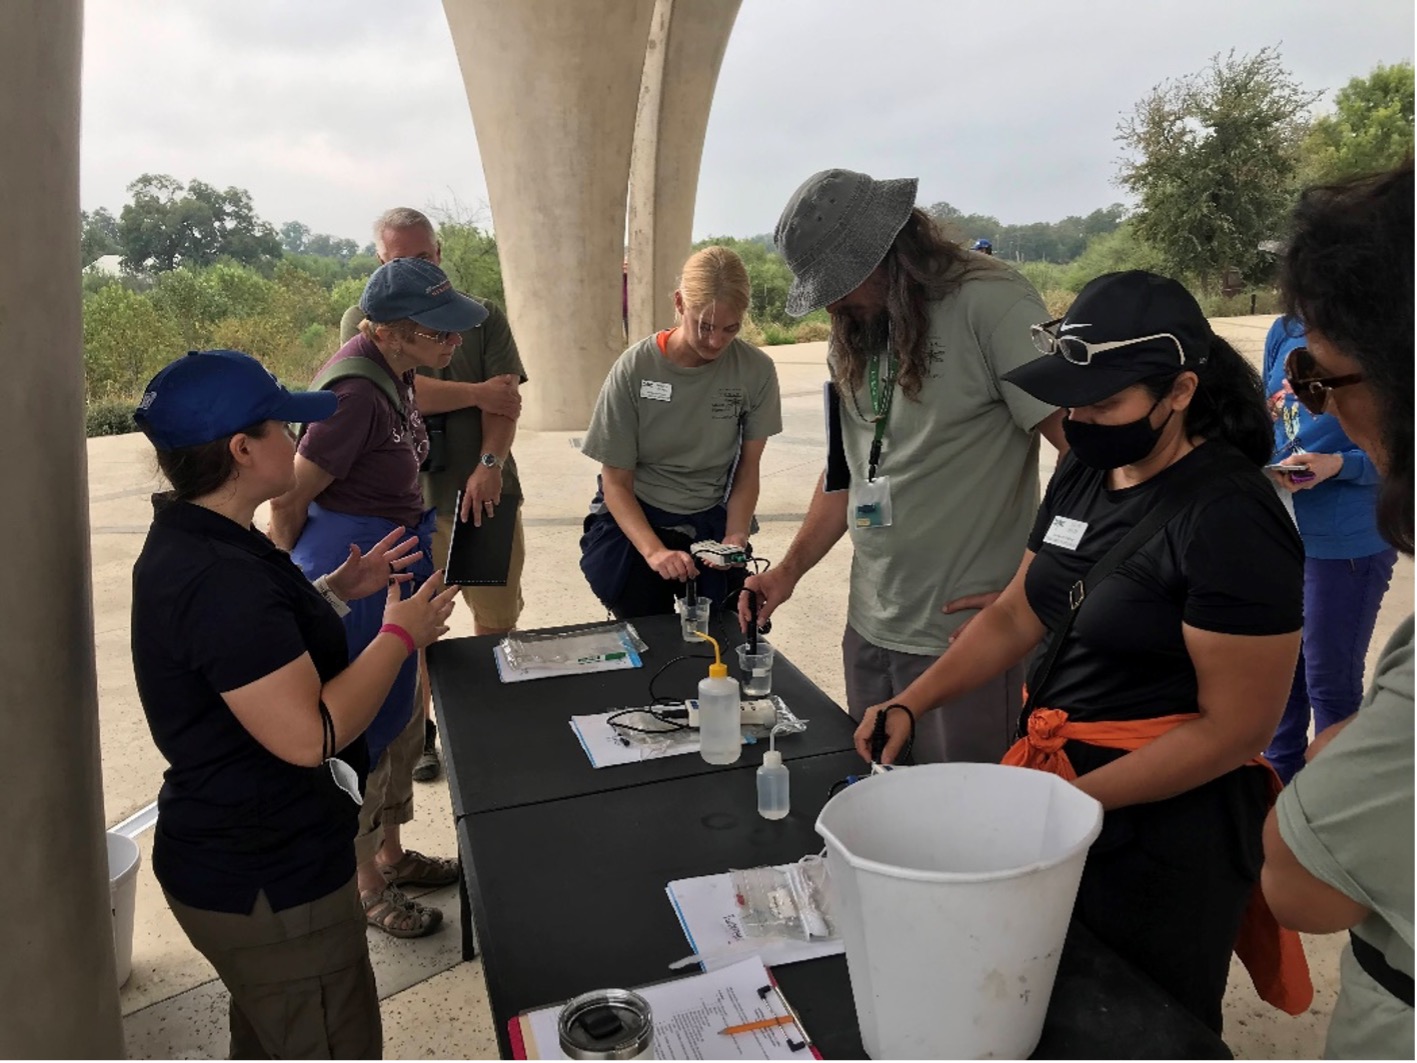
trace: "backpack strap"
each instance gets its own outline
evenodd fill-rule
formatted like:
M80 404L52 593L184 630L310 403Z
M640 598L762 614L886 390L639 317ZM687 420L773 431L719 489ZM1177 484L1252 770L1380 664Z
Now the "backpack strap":
M1199 463L1184 476L1167 485L1141 520L1093 566L1085 576L1071 587L1069 593L1069 610L1036 674L1036 680L1030 684L1021 719L1024 724L1042 695L1078 612L1085 602L1088 594L1187 506L1208 499L1230 486L1230 474L1246 467L1244 459L1238 456L1225 455Z
M389 373L371 359L360 355L356 355L332 363L316 376L310 386L310 390L326 390L338 381L351 378L360 378L374 383L390 402L401 419L407 420L403 397Z

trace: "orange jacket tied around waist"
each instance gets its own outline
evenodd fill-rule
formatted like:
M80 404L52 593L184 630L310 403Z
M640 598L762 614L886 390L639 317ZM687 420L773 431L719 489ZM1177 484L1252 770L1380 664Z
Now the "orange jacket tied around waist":
M1069 739L1100 747L1130 751L1137 750L1176 726L1199 718L1199 714L1191 713L1128 721L1072 722L1064 710L1037 707L1029 716L1026 737L1019 739L1005 755L1001 763L1053 773L1071 782L1078 778L1064 748ZM1293 1016L1303 1013L1312 1002L1313 990L1305 955L1298 933L1278 926L1256 881L1235 942L1235 952L1248 971L1260 998ZM1282 789L1282 782L1261 756L1248 763L1265 768L1270 786L1270 805Z

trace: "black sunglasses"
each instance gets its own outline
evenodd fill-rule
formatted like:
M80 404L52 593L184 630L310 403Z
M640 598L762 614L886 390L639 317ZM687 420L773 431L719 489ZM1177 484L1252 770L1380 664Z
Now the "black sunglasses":
M1285 374L1288 385L1298 401L1314 416L1322 415L1326 410L1331 392L1340 388L1363 382L1365 378L1361 372L1327 377L1317 376L1318 368L1307 348L1300 347L1292 350L1286 358Z

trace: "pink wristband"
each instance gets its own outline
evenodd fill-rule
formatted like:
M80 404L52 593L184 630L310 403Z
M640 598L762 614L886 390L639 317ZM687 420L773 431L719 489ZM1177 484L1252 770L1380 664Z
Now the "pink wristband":
M390 634L395 636L403 642L409 655L415 653L417 648L412 636L401 626L391 623L384 623L379 630L379 634Z

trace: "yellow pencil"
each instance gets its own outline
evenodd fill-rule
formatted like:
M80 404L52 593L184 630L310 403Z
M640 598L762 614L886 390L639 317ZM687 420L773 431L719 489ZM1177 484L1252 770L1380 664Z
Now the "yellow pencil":
M784 1025L794 1024L797 1020L791 1015L785 1015L771 1017L739 1025L727 1027L718 1032L722 1035L733 1035Z

